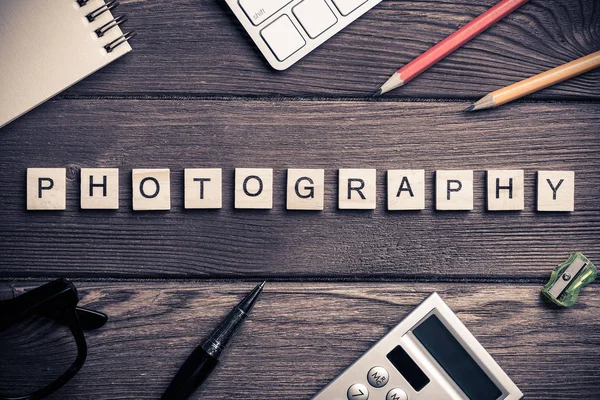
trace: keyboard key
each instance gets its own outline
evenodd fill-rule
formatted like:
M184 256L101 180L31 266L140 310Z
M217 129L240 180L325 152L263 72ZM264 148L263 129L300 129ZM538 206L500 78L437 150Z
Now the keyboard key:
M261 35L278 60L283 61L300 49L306 44L305 40L296 28L288 16L284 14L266 27L261 31Z
M250 20L255 26L260 24L292 1L293 0L239 0L239 4Z
M333 0L334 3L336 7L343 16L347 16L348 15L355 10L361 5L365 3L368 0Z
M293 13L307 33L309 37L314 39L337 22L337 18L331 10L324 0L304 0L293 8Z

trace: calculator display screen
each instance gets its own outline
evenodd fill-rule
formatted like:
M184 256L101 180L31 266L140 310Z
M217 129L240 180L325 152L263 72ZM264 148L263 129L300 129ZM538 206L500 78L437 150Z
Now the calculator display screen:
M502 394L500 390L445 326L434 313L412 330L414 335L437 362L471 400L498 400Z
M401 346L396 346L386 357L402 375L411 386L418 392L430 382L430 380Z

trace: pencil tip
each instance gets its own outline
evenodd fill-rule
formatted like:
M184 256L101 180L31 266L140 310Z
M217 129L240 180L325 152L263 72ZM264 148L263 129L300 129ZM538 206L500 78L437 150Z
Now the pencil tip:
M388 92L394 89L403 85L404 85L404 81L401 76L401 75L396 72L386 81L374 95L374 96L378 96Z
M497 106L492 95L488 94L482 98L477 101L464 111L469 112L487 109L494 108Z
M373 97L377 97L381 95L382 93L382 89L380 88L371 96Z

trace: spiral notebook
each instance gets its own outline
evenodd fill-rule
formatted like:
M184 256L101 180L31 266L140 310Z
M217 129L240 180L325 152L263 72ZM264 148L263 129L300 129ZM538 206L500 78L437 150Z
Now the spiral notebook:
M133 32L123 33L119 26L127 19L123 16L113 17L112 11L119 3L115 1L91 0L0 0L0 128L8 123L128 52L132 50L127 41L133 36Z

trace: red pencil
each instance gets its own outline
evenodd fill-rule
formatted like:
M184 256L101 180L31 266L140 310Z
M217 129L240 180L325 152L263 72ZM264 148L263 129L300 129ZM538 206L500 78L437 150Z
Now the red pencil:
M444 58L491 26L504 17L529 0L502 0L497 4L425 52L394 73L381 87L374 95L375 97L405 84Z

